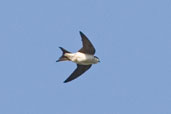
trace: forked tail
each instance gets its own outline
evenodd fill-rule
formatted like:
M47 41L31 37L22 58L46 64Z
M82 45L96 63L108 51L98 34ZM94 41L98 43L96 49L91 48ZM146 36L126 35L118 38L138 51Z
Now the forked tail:
M70 52L61 47L59 47L62 51L63 52L62 56L55 62L65 61L69 60L68 57L65 56L65 53L70 53Z

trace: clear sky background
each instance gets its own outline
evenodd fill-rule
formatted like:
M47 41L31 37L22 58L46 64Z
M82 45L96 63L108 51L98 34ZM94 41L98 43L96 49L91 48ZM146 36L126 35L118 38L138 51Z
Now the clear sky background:
M171 0L46 0L1 0L0 3L0 114L171 114ZM87 35L96 48L96 55L100 58L101 63L95 65L79 78L69 83L64 84L63 82L73 71L77 67L73 62L62 62L58 63L54 62L62 55L59 45L74 53L82 47L79 31Z

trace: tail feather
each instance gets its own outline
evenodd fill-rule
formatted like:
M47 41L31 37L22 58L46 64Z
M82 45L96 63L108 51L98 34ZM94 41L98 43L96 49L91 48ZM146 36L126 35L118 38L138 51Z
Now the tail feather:
M62 56L55 62L65 61L69 60L68 57L65 56L65 53L71 53L65 49L61 47L59 47L62 51L63 52Z

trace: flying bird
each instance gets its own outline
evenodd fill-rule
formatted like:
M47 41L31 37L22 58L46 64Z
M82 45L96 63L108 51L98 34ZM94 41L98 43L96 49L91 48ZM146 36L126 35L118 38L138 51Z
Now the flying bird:
M74 53L72 53L61 47L59 47L62 51L63 52L62 56L55 62L66 61L71 61L77 64L77 68L74 71L64 82L65 83L66 83L75 79L81 75L89 69L92 65L92 64L96 64L96 63L100 62L99 58L95 56L94 57L95 52L95 48L94 47L88 38L80 31L80 35L82 39L82 42L83 46L78 52Z

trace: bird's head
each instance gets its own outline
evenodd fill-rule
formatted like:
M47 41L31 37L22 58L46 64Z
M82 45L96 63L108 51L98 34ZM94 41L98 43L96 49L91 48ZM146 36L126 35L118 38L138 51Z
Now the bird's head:
M100 62L100 59L96 56L94 56L94 58L96 62L96 63Z

